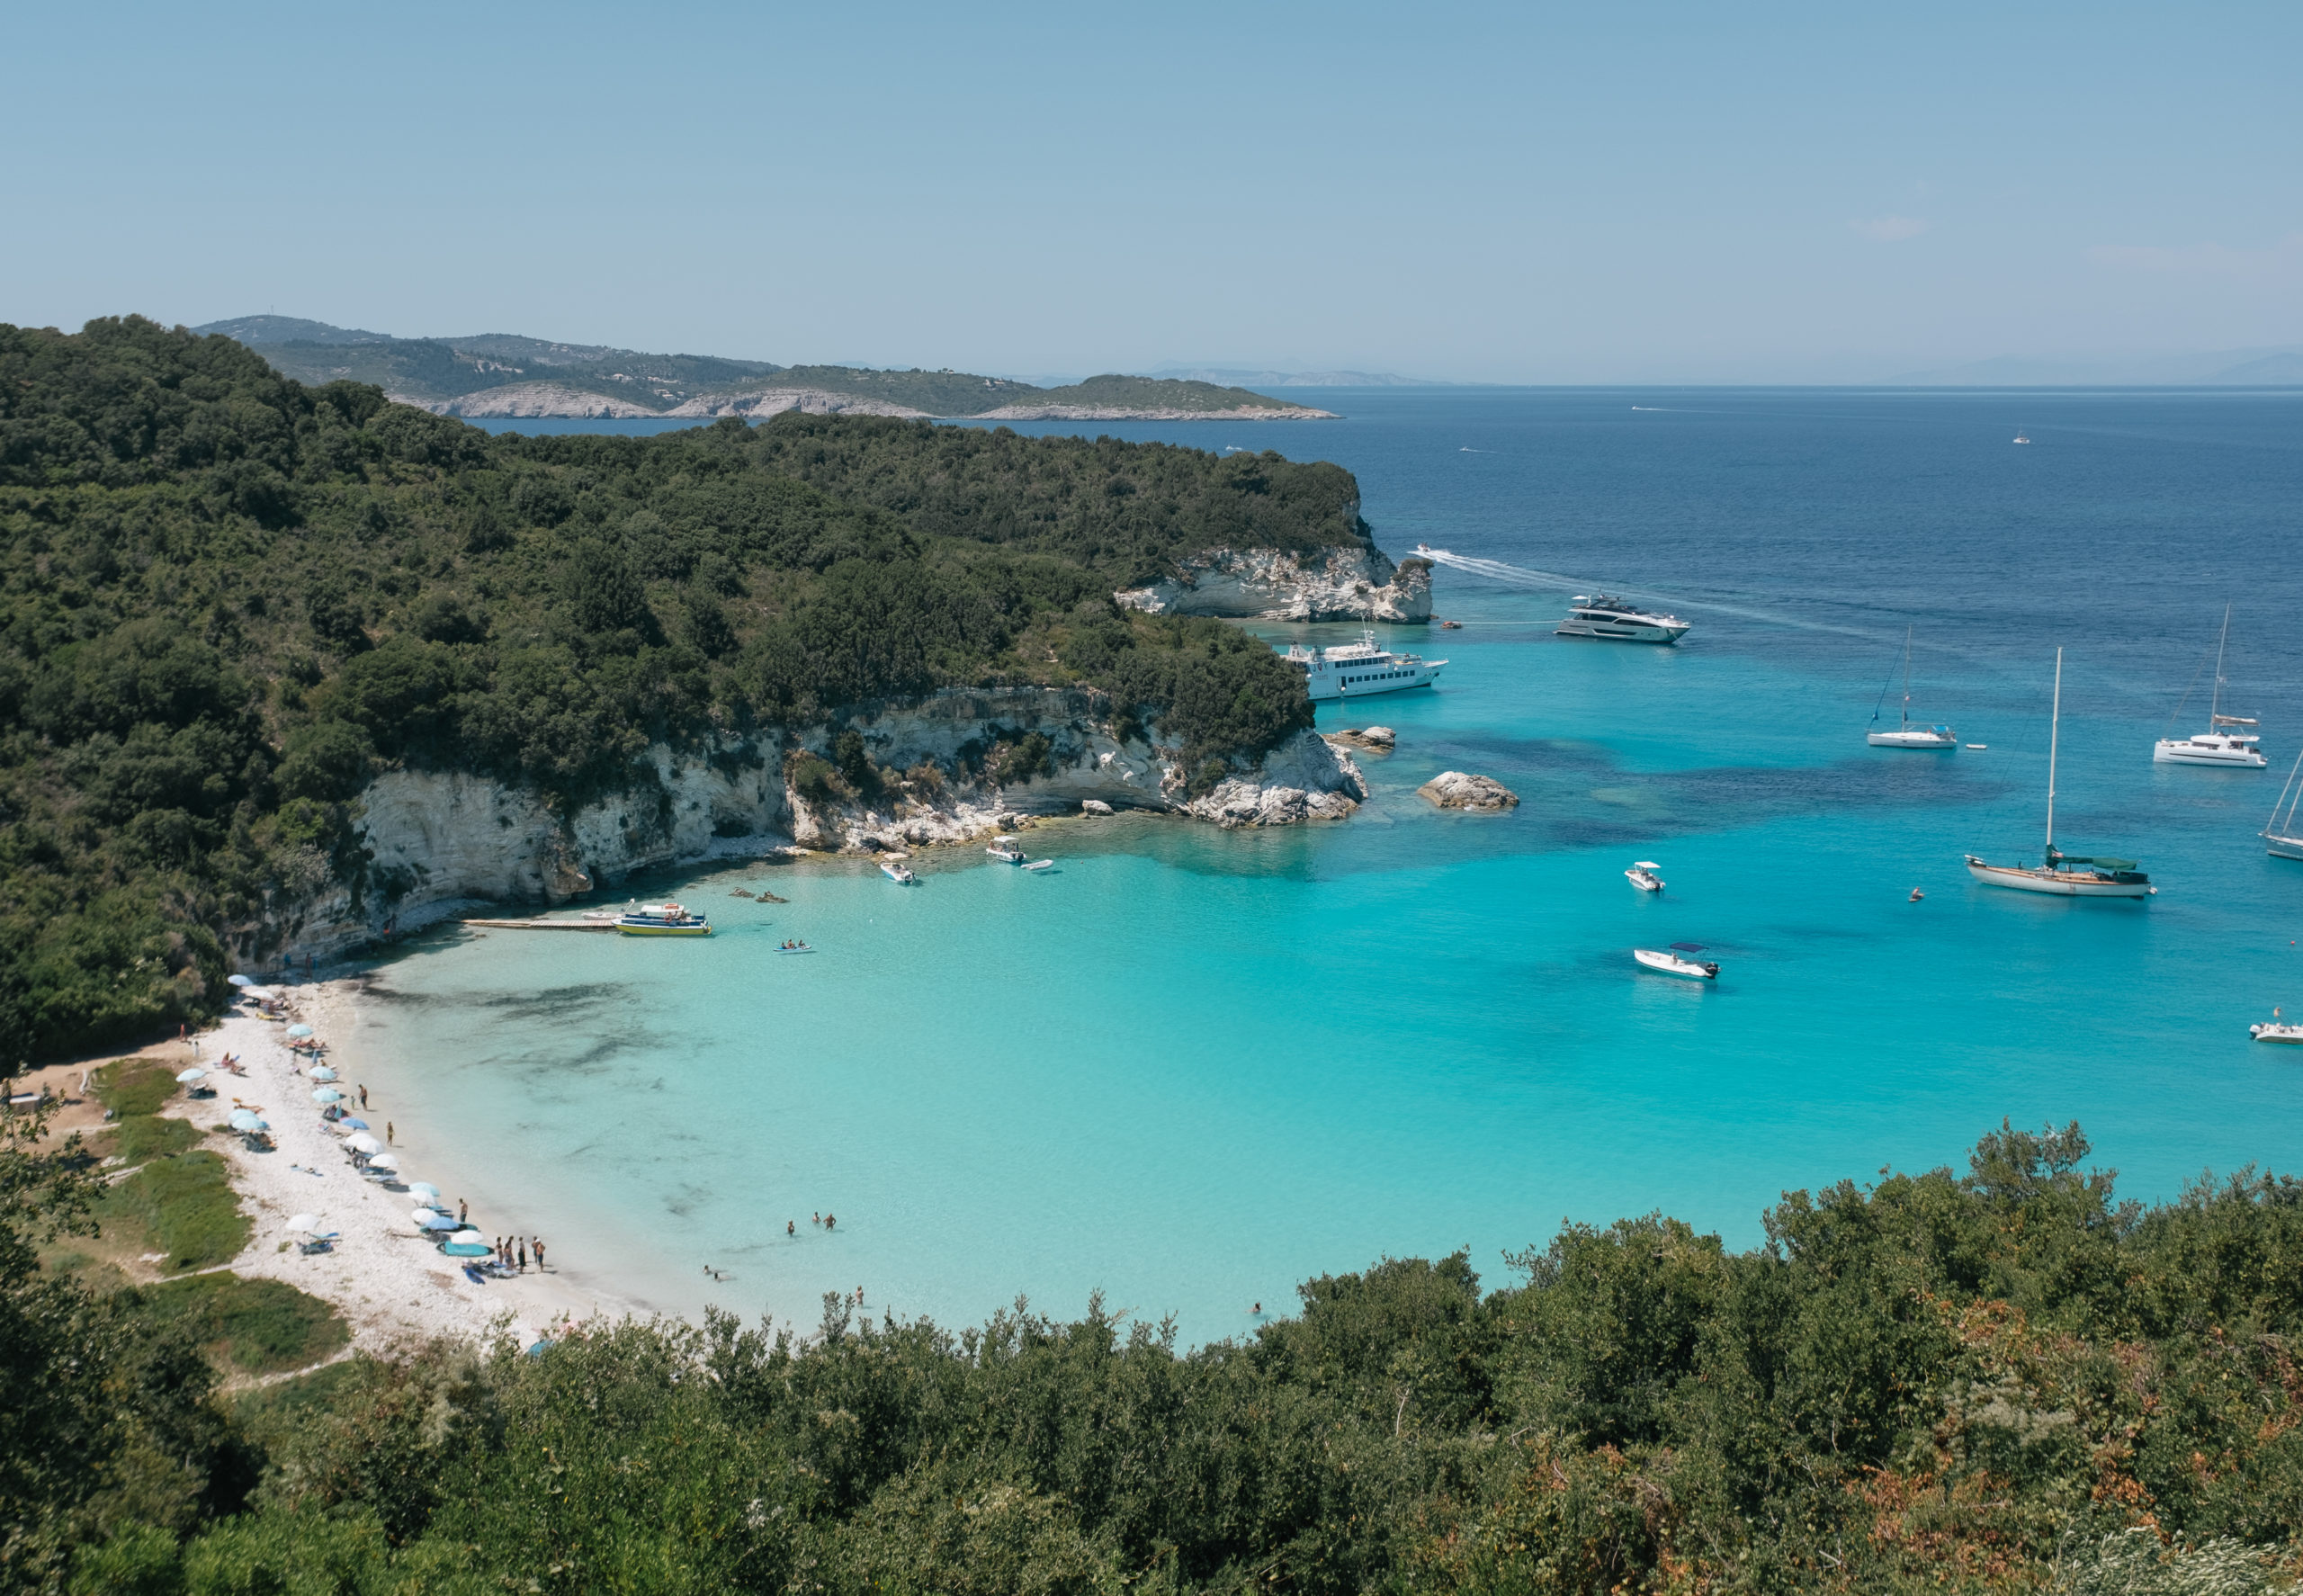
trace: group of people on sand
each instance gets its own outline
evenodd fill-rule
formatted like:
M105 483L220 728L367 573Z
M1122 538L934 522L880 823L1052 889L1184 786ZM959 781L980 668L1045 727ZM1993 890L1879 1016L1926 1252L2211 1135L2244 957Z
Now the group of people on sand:
M498 1236L494 1243L497 1266L506 1272L524 1273L528 1268L530 1252L533 1249L535 1266L540 1272L544 1269L545 1244L540 1237Z

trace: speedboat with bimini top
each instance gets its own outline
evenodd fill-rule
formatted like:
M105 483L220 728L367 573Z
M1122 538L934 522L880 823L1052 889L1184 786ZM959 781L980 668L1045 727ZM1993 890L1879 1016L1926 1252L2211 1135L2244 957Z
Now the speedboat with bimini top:
M1291 646L1283 658L1305 670L1308 695L1313 700L1349 698L1433 686L1448 660L1427 661L1418 655L1396 653L1378 646L1373 628L1367 628L1358 642L1320 649L1299 643Z
M1026 855L1019 843L1008 838L1003 838L987 846L985 852L993 858L1001 862L1013 865L1020 865L1025 862Z
M1641 965L1662 973L1699 980L1716 980L1720 967L1716 962L1697 960L1691 956L1703 951L1702 945L1681 942L1670 945L1672 951L1660 951L1636 948L1633 950L1635 958Z
M1645 613L1626 599L1603 596L1576 596L1572 602L1574 606L1555 628L1555 635L1670 645L1675 644L1691 627L1673 615Z
M913 872L902 864L892 860L881 862L879 867L883 873L898 884L912 884L916 879Z
M1963 856L1972 875L1982 883L2040 893L2078 897L2143 899L2157 892L2132 860L2062 855L2054 846L2054 811L2056 770L2059 740L2059 704L2063 650L2057 648L2051 729L2044 864L2040 866L1990 865L1975 855Z
M1912 638L1913 628L1908 624L1904 663L1904 686L1901 719L1896 729L1878 730L1877 723L1884 703L1885 690L1872 718L1874 729L1867 733L1867 742L1873 747L1925 750L1955 749L1958 742L1951 727L1945 725L1914 725L1910 722Z
M642 905L616 918L614 924L619 934L629 936L709 936L711 928L705 917L693 912L675 901L659 904Z
M1665 890L1665 882L1653 873L1661 866L1653 861L1639 861L1623 873L1636 890L1657 894Z
M2220 712L2220 694L2227 683L2223 670L2232 605L2227 604L2216 653L2216 672L2209 730L2186 739L2163 738L2155 744L2154 763L2245 768L2264 768L2268 763L2254 729L2258 724L2254 719L2227 715ZM2190 694L2189 688L2174 713L2179 714Z

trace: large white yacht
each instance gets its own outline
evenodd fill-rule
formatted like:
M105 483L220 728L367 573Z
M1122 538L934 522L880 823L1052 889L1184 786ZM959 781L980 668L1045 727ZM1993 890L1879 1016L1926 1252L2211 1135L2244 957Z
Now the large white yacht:
M1448 660L1427 661L1418 655L1395 653L1379 646L1370 627L1358 642L1322 649L1293 644L1283 658L1306 670L1309 696L1315 701L1361 696L1432 686Z
M1555 629L1556 635L1672 645L1690 629L1690 624L1668 614L1645 614L1627 600L1603 596L1575 596L1571 612Z
M2162 738L2155 744L2154 761L2159 763L2242 768L2264 768L2268 762L2260 747L2260 737L2252 729L2258 725L2255 720L2220 713L2220 693L2226 683L2223 667L2232 606L2227 604L2218 647L2209 730L2186 739Z

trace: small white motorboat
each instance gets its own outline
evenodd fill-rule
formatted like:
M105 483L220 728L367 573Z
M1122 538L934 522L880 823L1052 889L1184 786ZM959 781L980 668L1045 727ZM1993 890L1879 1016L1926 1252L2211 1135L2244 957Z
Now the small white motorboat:
M1019 844L1010 839L1002 839L987 846L985 851L990 856L1001 862L1015 865L1023 865L1026 861L1026 855Z
M2303 1045L2303 1024L2280 1022L2278 1018L2279 1010L2275 1009L2273 1022L2254 1024L2249 1027L2251 1036L2257 1042L2293 1045Z
M1661 866L1654 861L1639 861L1623 873L1635 888L1643 892L1659 893L1664 891L1666 883L1653 873Z
M915 880L914 873L902 864L887 859L880 864L881 871L898 884L912 884Z
M1022 867L1026 871L1038 872L1048 870L1053 866L1054 862L1051 857L1025 863Z
M2020 431L2012 441L2017 444L2030 444L2032 441L2023 433Z
M1634 956L1640 964L1659 973L1694 979L1716 980L1720 967L1716 962L1698 960L1680 955L1703 952L1703 946L1682 942L1671 945L1672 952L1634 948Z

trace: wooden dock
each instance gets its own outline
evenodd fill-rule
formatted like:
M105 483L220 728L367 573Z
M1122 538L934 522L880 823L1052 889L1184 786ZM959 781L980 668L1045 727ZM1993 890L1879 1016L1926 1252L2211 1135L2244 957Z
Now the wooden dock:
M596 921L578 919L466 919L459 922L466 926L479 928L612 933L618 929L614 921Z

